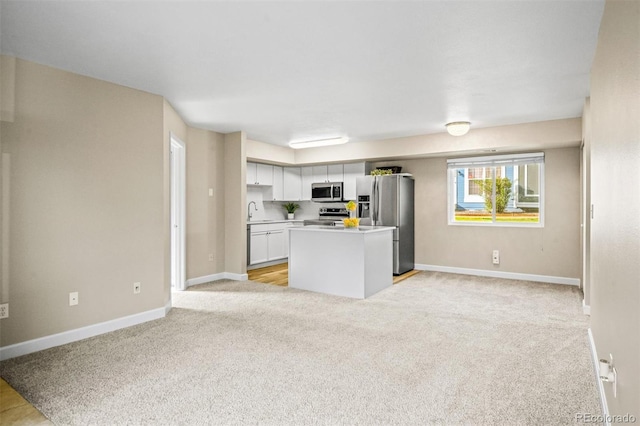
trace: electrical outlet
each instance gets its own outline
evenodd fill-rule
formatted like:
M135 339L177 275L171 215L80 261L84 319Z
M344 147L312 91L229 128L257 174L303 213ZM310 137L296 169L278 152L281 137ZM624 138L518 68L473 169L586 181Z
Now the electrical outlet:
M214 260L214 256L213 254L209 254L208 259L209 261L213 261Z
M137 282L133 283L133 292L134 294L138 294L141 293L141 284L140 282Z
M73 292L69 293L69 306L71 306L78 305L79 301L79 296L78 292Z
M500 257L499 250L493 250L492 259L493 264L498 265L500 262Z
M9 316L9 304L7 303L3 303L5 304L0 304L0 319L8 318Z

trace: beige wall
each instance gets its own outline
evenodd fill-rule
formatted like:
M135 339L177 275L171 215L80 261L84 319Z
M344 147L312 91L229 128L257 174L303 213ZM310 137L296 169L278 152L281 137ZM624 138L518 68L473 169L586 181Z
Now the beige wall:
M246 157L255 161L278 164L295 164L299 165L359 161L365 160L398 159L413 157L433 157L471 155L478 155L489 149L496 149L502 152L515 152L580 146L582 121L580 118L565 119L478 129L474 129L463 137L454 137L444 133L390 139L374 141L355 142L334 146L296 150L286 147L276 147L260 142L248 140Z
M374 163L374 166L387 165L401 165L404 171L413 174L415 181L415 221L416 249L415 262L419 264L531 274L570 278L580 278L579 165L579 148L562 148L545 150L545 224L544 228L459 226L447 224L447 169L446 158L403 160ZM500 250L501 265L493 265L491 256L494 249Z
M224 228L225 181L224 166L224 135L205 130L189 128L186 145L187 185L186 260L186 273L187 279L197 278L225 271ZM209 189L213 189L213 196L209 196ZM213 255L213 261L209 260L209 254Z
M0 62L0 120L12 122L14 120L15 104L15 72L16 58L8 56L2 55Z
M172 134L185 143L187 135L187 127L183 120L166 100L163 101L163 191L165 198L165 202L163 206L164 232L164 257L167 261L165 262L163 272L165 279L164 294L163 298L165 307L169 307L171 303L171 264L170 260L171 250L171 227L170 223L171 219L171 167L170 163L171 139Z
M20 60L2 56L3 76L12 75L12 79L4 78L3 91L9 86L17 101L6 107L0 135L3 156L0 181L6 188L1 207L3 230L0 270L0 302L10 304L10 318L2 320L0 345L5 346L170 305L170 140L172 134L186 144L187 180L186 279L224 272L244 273L246 259L244 215L245 183L245 139L243 133L225 135L188 127L167 101L158 96ZM68 307L68 294L78 290L80 305ZM142 282L142 294L134 296L132 286L137 281ZM230 269L226 269L225 245L229 247ZM234 205L229 210L231 216L226 223L225 205ZM225 227L235 232L225 242ZM232 185L232 191L225 191L226 180ZM231 146L225 158L225 145Z
M7 294L11 317L0 322L0 345L4 346L154 309L164 307L165 271L165 207L163 130L163 99L158 96L16 59L14 122L1 122L2 153L10 162L9 197L1 200L10 213L10 238L9 263ZM69 307L69 292L79 291L79 306ZM133 282L142 282L142 294L133 295Z
M189 127L165 99L164 104L164 127L167 161L166 165L167 169L166 183L167 187L167 198L170 198L169 188L170 182L169 147L172 134L185 144L186 158L186 280L193 279L218 273L225 272L225 214L224 210L225 200L225 178L224 135L215 132ZM170 206L168 202L166 207L167 213L166 252L167 260L170 255ZM170 284L165 290L165 303L170 303ZM170 264L166 263L167 274L170 274ZM209 188L213 189L213 196L209 196ZM213 261L209 261L209 254L213 255Z
M225 181L225 249L225 272L236 274L245 274L247 257L246 250L247 243L246 228L246 151L246 137L243 131L224 135Z
M590 255L590 245L591 223L590 217L591 195L591 162L590 158L591 142L591 116L590 99L586 98L583 110L583 134L581 154L581 166L580 170L581 190L581 220L582 226L581 243L582 251L581 255L582 273L582 286L584 297L584 305L590 308Z
M538 150L547 148L574 147L580 145L581 135L581 119L577 118L487 128L473 129L466 135L461 137L454 137L444 133L366 142L358 142L328 147L295 150L295 164L331 162L345 162L365 159L369 160L413 157L431 157L452 155L461 156L472 154L477 155L488 149L497 149L501 152L510 152Z
M539 275L566 278L582 279L580 214L580 146L582 138L582 119L566 119L480 129L476 129L462 137L452 137L446 134L435 134L301 150L288 150L295 154L295 164L303 164L396 158L397 160L374 161L373 165L402 165L404 170L415 175L416 183L416 263L421 264ZM447 186L446 159L467 155L485 155L487 149L498 149L499 153L545 151L546 195L545 228L524 228L451 226L447 224ZM279 153L269 157L269 151L253 142L247 144L247 156L269 162L281 162L285 157ZM490 260L493 249L501 250L501 264L495 267ZM425 157L418 159L402 159L409 156Z
M618 376L617 397L613 398L612 385L604 384L610 414L631 414L640 419L640 195L637 172L640 166L640 1L606 1L591 76L591 200L594 206L594 217L591 222L591 325L598 356L605 359L612 353Z
M295 152L292 148L274 145L247 139L246 142L246 156L249 161L256 161L261 162L287 165L295 163Z

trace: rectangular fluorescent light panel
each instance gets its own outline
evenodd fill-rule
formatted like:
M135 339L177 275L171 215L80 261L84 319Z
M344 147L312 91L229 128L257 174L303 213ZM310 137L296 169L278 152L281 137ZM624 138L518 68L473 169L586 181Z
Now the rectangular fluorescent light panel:
M336 138L328 139L307 141L291 142L289 144L290 147L296 149L317 147L333 145L343 144L349 141L347 137Z

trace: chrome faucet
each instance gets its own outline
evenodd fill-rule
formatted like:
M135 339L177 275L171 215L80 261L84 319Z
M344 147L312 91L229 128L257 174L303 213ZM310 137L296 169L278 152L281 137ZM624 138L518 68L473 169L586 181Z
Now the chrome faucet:
M258 210L255 201L250 201L248 204L248 219L246 220L250 221L252 217L252 214L250 208L251 204L255 205L254 206L255 211L257 211Z

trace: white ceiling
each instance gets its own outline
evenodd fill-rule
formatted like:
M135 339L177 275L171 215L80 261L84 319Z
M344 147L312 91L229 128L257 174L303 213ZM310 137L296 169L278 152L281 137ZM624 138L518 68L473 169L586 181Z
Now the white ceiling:
M443 132L446 121L469 120L475 128L581 116L584 100L589 94L589 75L605 0L395 1L303 1L297 2L191 1L0 1L2 53L124 85L164 96L190 125L226 133L244 129L250 139L283 145L292 140L320 139L344 135L358 141Z

